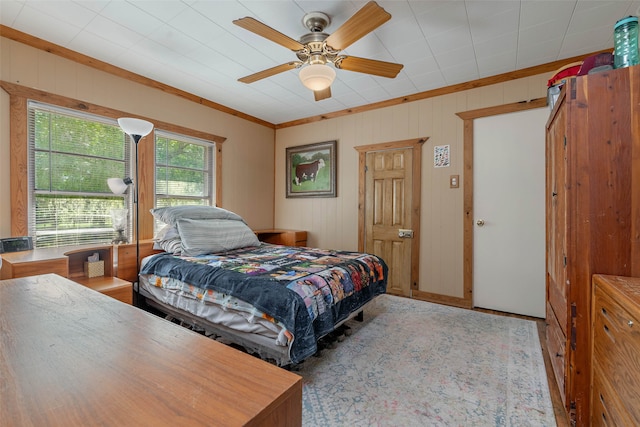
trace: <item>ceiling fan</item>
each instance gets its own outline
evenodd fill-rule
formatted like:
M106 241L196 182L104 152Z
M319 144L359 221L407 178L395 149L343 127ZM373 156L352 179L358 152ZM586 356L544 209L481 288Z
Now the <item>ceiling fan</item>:
M327 64L331 63L336 68L390 78L395 78L404 65L400 64L345 55L340 55L340 52L390 19L391 15L374 1L370 1L330 35L323 32L330 23L330 18L322 12L311 12L304 15L303 23L311 32L304 35L297 41L250 17L233 20L234 24L292 50L299 59L237 79L242 83L251 83L296 68L301 68L299 76L304 85L314 91L315 100L319 101L331 97L331 86L336 74L333 68Z

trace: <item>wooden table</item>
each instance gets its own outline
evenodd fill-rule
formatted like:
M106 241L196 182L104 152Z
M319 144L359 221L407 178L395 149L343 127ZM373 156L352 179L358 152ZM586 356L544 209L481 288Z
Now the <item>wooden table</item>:
M92 425L199 426L301 426L302 386L299 376L92 290L54 274L36 276L0 281L0 426L87 426Z

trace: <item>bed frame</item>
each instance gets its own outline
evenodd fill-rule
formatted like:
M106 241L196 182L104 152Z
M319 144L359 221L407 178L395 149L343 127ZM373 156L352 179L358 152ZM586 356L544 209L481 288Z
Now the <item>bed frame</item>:
M288 347L276 345L273 338L265 337L261 335L235 330L219 324L215 324L192 314L172 307L156 300L143 289L141 289L141 294L145 299L146 304L153 309L157 310L164 314L167 320L178 320L181 325L202 333L209 337L225 343L239 345L249 353L259 356L263 360L268 361L282 367L291 367L292 363L289 357L288 351ZM363 321L363 311L373 300L365 304L360 311L351 314L348 318L336 325L337 328L352 319Z

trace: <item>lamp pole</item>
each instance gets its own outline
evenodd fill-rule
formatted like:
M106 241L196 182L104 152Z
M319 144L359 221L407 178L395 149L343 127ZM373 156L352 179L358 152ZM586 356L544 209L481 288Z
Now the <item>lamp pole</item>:
M122 130L132 138L135 144L135 189L134 193L135 215L136 260L136 280L133 287L133 302L134 306L138 306L139 288L140 259L139 230L139 175L138 144L141 138L149 134L153 129L153 124L147 121L135 118L119 118L117 121Z
M138 145L139 141L142 137L142 135L133 134L131 136L135 144L135 189L134 193L135 215L135 227L136 249L136 283L134 284L133 295L133 306L138 307L139 282L140 264L139 226L139 205L138 201L139 193L139 175L138 152Z

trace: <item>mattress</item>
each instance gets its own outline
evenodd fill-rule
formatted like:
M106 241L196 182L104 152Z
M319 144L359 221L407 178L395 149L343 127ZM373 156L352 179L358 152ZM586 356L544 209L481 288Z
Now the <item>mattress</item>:
M251 305L233 296L210 292L173 278L159 277L153 274L140 275L140 289L143 295L160 303L191 314L208 322L224 326L237 331L260 335L270 340L276 345L287 347L290 335L278 321L268 320L266 315Z
M383 260L371 254L343 251L264 244L258 246L240 248L225 252L192 256L179 256L167 253L156 254L144 259L140 273L140 293L162 306L186 315L198 323L205 323L212 329L221 328L227 332L235 331L248 337L257 336L270 341L268 345L288 348L291 362L298 363L316 352L318 340L357 313L376 296L386 291L388 269Z

